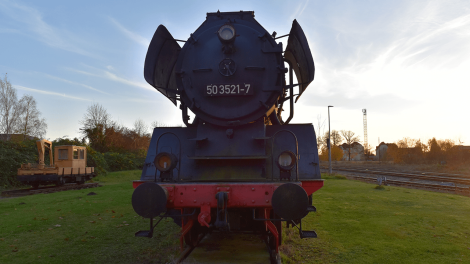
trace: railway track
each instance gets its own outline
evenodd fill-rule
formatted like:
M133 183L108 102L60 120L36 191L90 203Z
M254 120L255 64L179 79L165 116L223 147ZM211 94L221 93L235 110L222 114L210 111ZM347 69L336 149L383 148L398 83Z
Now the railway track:
M15 190L3 191L1 194L2 197L16 197L43 193L43 194L63 191L83 189L99 187L103 186L98 184L100 183L92 183L78 184L73 183L69 184L66 184L62 186L46 186L41 188L37 188L19 189Z
M175 262L178 263L199 263L218 264L223 263L227 264L244 263L281 263L278 255L278 262L273 262L269 253L268 247L260 235L248 233L239 233L217 232L214 231L203 236L200 236L200 242L194 247L188 247L182 252L180 256Z
M470 194L470 179L465 177L465 175L451 174L452 177L442 176L447 174L439 173L442 175L437 175L429 173L419 172L420 173L412 172L403 172L379 170L364 168L338 168L333 168L333 172L342 172L345 177L371 183L377 183L377 178L383 176L392 176L386 179L386 184L388 185L405 187L429 190L443 192L449 192L469 196ZM327 168L322 168L322 172L328 172Z
M461 184L470 185L470 176L459 174L436 173L432 172L408 172L390 171L380 170L373 168L353 168L339 167L332 170L338 171L342 171L363 173L379 175L400 177L421 180L458 183ZM323 167L322 169L328 169Z

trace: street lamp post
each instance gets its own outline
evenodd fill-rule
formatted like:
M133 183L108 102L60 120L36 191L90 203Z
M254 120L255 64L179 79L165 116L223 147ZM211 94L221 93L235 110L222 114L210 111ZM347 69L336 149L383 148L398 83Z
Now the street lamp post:
M328 116L329 132L328 144L329 158L329 173L332 174L332 170L331 157L331 136L330 119L330 107L334 107L332 106L328 106Z

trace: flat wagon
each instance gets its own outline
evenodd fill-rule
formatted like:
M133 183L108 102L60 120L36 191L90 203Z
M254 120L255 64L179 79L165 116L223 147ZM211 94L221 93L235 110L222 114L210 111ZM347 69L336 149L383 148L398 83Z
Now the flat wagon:
M40 185L46 185L51 184L62 185L66 183L73 183L82 184L95 177L94 167L87 167L86 164L87 156L86 147L82 146L69 145L55 146L53 155L52 148L52 142L44 139L36 142L38 148L39 160L38 164L22 164L17 173L17 180L24 183L32 186L36 189ZM49 152L50 164L46 165L44 161L46 148Z

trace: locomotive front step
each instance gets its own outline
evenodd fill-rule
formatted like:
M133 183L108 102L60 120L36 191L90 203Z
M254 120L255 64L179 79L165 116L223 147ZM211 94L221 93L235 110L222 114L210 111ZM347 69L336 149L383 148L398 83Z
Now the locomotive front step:
M300 238L317 238L317 233L314 231L303 231L303 230L299 232L300 234Z
M315 206L311 205L307 206L307 212L316 212L316 210L317 210Z
M152 236L152 232L149 230L144 230L142 231L142 230L135 233L135 237L146 237L151 238Z

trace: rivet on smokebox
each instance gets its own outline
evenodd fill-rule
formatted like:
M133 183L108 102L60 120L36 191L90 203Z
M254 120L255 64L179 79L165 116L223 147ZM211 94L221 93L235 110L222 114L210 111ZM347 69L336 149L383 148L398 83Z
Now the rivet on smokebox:
M255 203L255 200L252 200L252 203Z
M266 203L269 203L269 200L266 200Z
M255 188L252 188L252 191L255 191Z
M198 200L194 200L194 203L198 202L196 201Z
M196 191L196 188L192 189L195 191Z

